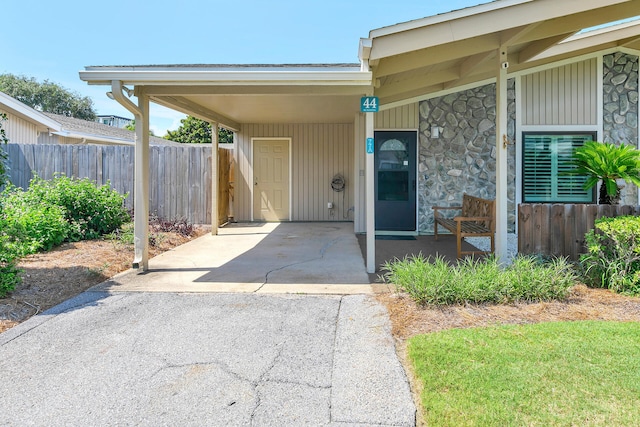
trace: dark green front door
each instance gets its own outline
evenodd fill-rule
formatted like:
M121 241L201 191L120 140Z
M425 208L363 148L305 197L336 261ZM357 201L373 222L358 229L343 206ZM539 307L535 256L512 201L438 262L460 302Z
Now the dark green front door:
M416 231L416 151L417 133L413 131L375 131L375 138L375 229L382 231Z

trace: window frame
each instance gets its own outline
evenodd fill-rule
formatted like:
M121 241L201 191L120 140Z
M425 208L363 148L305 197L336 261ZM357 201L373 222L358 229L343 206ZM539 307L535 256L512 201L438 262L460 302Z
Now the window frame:
M594 188L585 192L590 195L590 201L571 201L563 200L559 198L551 200L541 201L538 200L534 201L527 199L526 184L526 157L527 153L526 146L526 142L527 136L536 135L540 136L544 135L551 136L563 136L567 137L581 135L586 135L590 137L590 139L585 139L585 142L589 140L597 140L597 131L586 131L573 130L569 131L522 131L521 136L522 140L521 160L522 164L521 181L521 191L522 203L530 203L551 204L555 203L560 204L592 204L596 203L596 188Z

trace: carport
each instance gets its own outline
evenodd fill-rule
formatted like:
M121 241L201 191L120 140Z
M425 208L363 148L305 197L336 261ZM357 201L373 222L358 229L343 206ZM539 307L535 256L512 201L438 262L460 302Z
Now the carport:
M79 73L81 78L91 84L110 86L113 97L133 113L138 124L136 147L135 223L136 251L134 266L148 270L147 237L148 209L148 106L151 101L209 121L214 125L214 154L218 126L234 130L241 141L237 155L240 166L235 181L244 184L247 201L252 196L254 185L252 154L253 136L247 136L248 130L271 126L263 137L275 136L295 145L294 136L276 132L290 125L317 123L348 124L353 127L352 141L353 163L350 168L354 231L367 233L366 267L369 272L375 271L375 190L374 157L366 142L374 137L378 115L432 97L444 95L491 82L496 82L495 131L495 169L497 217L496 252L501 259L506 259L508 210L507 149L516 142L507 137L507 78L553 62L563 61L610 47L637 48L640 39L638 25L582 35L577 33L584 29L636 16L640 7L640 0L500 0L465 9L374 30L359 45L359 64L308 65L205 65L89 67ZM361 113L360 100L364 96L378 96L380 113ZM291 208L284 220L299 220ZM290 202L303 193L291 192L291 184L288 188ZM247 220L254 220L253 206L246 209ZM313 155L305 152L302 156L308 162L313 161ZM216 211L216 188L215 184L212 211ZM136 105L128 98L134 95L139 99ZM326 208L321 204L315 208L318 212ZM312 221L317 212L307 215Z

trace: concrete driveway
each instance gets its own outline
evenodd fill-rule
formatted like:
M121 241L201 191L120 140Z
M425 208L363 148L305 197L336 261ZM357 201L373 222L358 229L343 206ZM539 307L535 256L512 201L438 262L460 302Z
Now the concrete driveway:
M338 261L334 267L322 262L339 256L332 249L351 244L344 233L325 231L330 240L319 239L316 256L298 258L286 248L278 248L278 241L298 239L297 224L271 240L254 232L258 244L244 250L228 245L226 254L239 253L236 257L211 269L202 267L180 249L152 263L152 267L174 276L174 283L158 271L143 275L123 275L114 281L95 288L25 322L0 335L0 425L98 425L325 426L415 426L415 409L406 376L396 355L386 311L371 295L367 283L352 283L352 279L365 274L361 256L354 274L341 274ZM319 287L313 293L329 293L332 280L348 289L361 289L362 293L331 291L330 295L299 295L275 287L275 293L265 293L272 285L288 285L287 290ZM250 252L272 254L265 266L256 258L239 259ZM220 291L222 286L236 287L245 292ZM231 276L229 262L234 268L246 275ZM314 275L299 272L305 264ZM307 278L292 284L293 277ZM241 277L248 282L228 279Z

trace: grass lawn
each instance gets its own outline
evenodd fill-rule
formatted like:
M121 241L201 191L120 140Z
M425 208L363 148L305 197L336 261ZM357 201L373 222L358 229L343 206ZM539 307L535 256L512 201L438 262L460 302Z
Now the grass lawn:
M419 382L423 385L421 397L426 425L433 426L495 425L500 426L637 426L640 421L640 324L632 322L578 321L468 329L456 329L412 337L408 343L408 354Z

